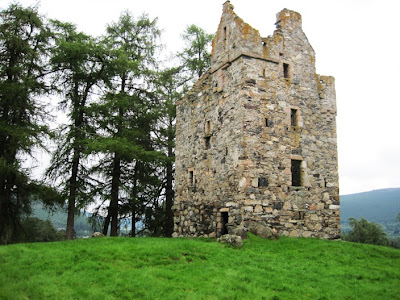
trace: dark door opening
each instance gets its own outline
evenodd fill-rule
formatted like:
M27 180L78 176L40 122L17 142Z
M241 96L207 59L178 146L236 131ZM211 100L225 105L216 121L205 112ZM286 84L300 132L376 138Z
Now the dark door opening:
M229 217L228 212L221 212L221 220L222 224L221 235L228 234L227 226Z

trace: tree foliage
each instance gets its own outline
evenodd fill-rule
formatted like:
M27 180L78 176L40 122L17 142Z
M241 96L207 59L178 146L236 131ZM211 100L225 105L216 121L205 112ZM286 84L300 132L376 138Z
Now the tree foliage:
M209 45L213 37L195 25L188 26L182 36L186 44L182 52L178 54L181 64L176 67L159 70L157 55L159 32L156 19L152 20L145 14L135 19L130 12L123 13L118 21L109 25L103 38L96 38L78 31L75 25L54 20L48 21L39 15L36 8L25 8L13 3L9 8L0 12L0 234L0 243L16 242L22 233L22 220L33 228L41 222L25 217L31 213L31 201L40 200L47 205L66 202L68 211L66 236L69 240L75 237L75 214L92 202L97 206L92 218L97 227L102 222L104 234L118 235L121 221L125 224L132 224L131 237L136 235L135 224L140 222L143 226L138 234L171 236L173 229L174 178L176 103L188 89L210 66ZM57 185L58 191L42 182L32 180L28 169L22 168L22 159L30 155L35 147L45 148L44 141L47 136L52 136L56 145L46 176ZM51 93L59 96L58 109L67 117L53 133L49 129L49 113L39 100Z
M105 41L110 49L109 66L107 73L109 77L109 84L105 87L105 91L99 102L92 105L93 125L96 129L96 135L91 144L91 151L100 155L101 159L93 170L102 180L98 194L102 200L101 204L109 203L107 208L102 205L98 206L98 210L104 208L106 217L104 225L103 234L107 234L110 223L110 236L118 236L119 220L124 217L132 217L132 236L135 236L135 225L139 215L143 215L146 201L151 201L157 194L158 179L155 173L157 160L159 155L152 145L152 133L158 117L157 103L151 88L153 69L156 65L155 54L157 46L156 41L160 34L156 24L157 20L151 20L144 14L136 20L130 13L124 12L118 21L108 26Z
M60 103L61 108L67 111L68 123L60 126L58 130L57 140L58 146L52 157L51 165L47 172L49 177L59 181L59 185L68 204L68 215L66 233L68 239L74 239L74 218L76 209L83 207L93 200L90 195L90 187L93 183L88 170L87 162L88 154L87 147L89 136L94 132L89 126L87 110L94 95L99 89L100 85L107 80L105 73L107 61L107 50L102 42L76 30L74 25L53 20L53 26L56 38L55 45L52 50L51 64L54 76L54 82L58 88L58 92L62 99Z
M0 243L14 242L21 227L21 219L31 211L31 201L33 197L39 197L45 200L52 201L47 196L56 196L53 190L42 183L31 179L29 170L22 168L22 158L31 155L34 148L39 147L45 148L43 142L49 131L46 123L46 112L44 106L39 102L38 97L48 92L49 88L46 83L45 77L48 72L47 64L52 34L49 28L34 7L24 8L17 4L12 4L9 8L0 12Z
M370 244L379 245L388 245L388 241L386 237L386 234L380 225L376 224L372 222L369 222L363 218L359 220L353 218L349 218L349 222L351 229L348 234L344 235L342 239L353 242Z
M162 194L161 196L164 201L164 204L159 212L162 226L162 231L165 236L171 236L173 232L173 214L172 207L174 199L174 180L175 142L176 108L176 102L182 98L186 89L187 79L182 73L182 67L172 67L159 72L156 83L157 89L157 93L160 103L161 115L158 122L157 143L159 148L164 154L164 159L162 165Z
M182 35L182 37L185 43L185 47L179 55L183 63L184 68L189 74L189 76L194 82L203 75L206 70L210 67L210 53L209 48L214 35L206 33L203 29L193 24L188 26Z

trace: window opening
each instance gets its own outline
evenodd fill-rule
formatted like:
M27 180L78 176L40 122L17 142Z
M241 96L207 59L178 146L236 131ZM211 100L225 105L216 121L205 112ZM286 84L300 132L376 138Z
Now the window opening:
M211 144L210 141L211 137L210 136L206 136L205 139L205 149L207 150L211 148Z
M291 160L291 164L292 182L292 186L301 186L301 160Z
M268 118L266 118L265 117L264 122L265 127L269 127L270 126Z
M291 126L297 126L297 109L291 109Z
M284 78L289 78L289 64L283 63L283 70Z
M227 27L224 27L223 32L223 38L225 42L227 38Z
M228 212L221 212L221 223L222 221L221 235L228 234L227 226L229 218Z
M268 182L267 178L261 177L259 177L258 180L258 187L266 187L268 186Z
M194 173L193 171L189 171L189 184L192 186L194 186Z
M211 132L211 123L208 119L208 121L206 121L206 129L205 127L206 134L210 134Z

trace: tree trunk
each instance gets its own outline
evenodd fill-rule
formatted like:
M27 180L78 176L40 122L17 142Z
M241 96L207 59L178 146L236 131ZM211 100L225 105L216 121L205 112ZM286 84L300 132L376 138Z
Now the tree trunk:
M131 231L131 237L135 237L136 235L135 231L136 215L136 211L137 191L137 184L139 173L140 166L140 162L136 161L134 169L133 185L132 189L131 202L132 224Z
M106 237L108 233L108 230L110 222L110 215L109 210L105 219L105 221L103 227L103 233Z
M164 229L164 233L166 237L171 237L174 229L173 214L172 209L174 196L173 185L173 164L172 160L167 160L166 171L167 171L166 178L166 215ZM173 150L173 144L174 134L172 120L170 120L168 131L168 159L172 159L174 155Z
M77 186L77 181L79 169L81 150L80 142L82 139L82 134L80 130L83 124L83 120L84 116L83 108L85 104L85 98L81 100L79 96L79 83L74 79L73 103L74 107L74 111L78 113L76 115L74 118L74 124L73 131L74 141L72 146L73 152L71 175L69 184L68 207L67 211L68 215L67 217L66 234L66 239L71 240L75 238L74 222L75 210L77 194L78 187Z
M10 199L10 187L7 183L7 178L6 178L2 176L0 184L1 184L0 205L0 244L2 243L2 239L5 244L9 243L8 242L8 238L6 235L7 224L9 223L8 219L9 217L7 211L7 205L8 199ZM5 205L2 204L4 203Z
M132 222L131 233L131 237L135 237L136 235L135 229L136 217L136 210L134 206L132 208ZM132 204L135 205L135 203Z
M79 151L75 149L72 162L72 169L69 186L69 191L67 215L66 236L66 240L71 240L75 238L74 222L75 210L76 199L77 187L77 179L79 164L80 156Z
M121 168L120 164L121 160L118 154L116 153L114 154L113 167L112 177L111 194L111 199L109 211L111 220L111 223L110 236L117 236L118 234L118 208L119 196L120 176Z

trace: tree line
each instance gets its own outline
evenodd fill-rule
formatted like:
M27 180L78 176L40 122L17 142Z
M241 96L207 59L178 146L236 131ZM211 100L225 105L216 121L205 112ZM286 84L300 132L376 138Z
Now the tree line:
M388 246L395 248L400 248L400 238L396 237L389 239L386 234L381 225L373 222L369 222L365 219L361 218L358 220L354 218L349 218L350 230L341 234L341 238L346 241L354 242L358 243L371 244L375 245ZM396 218L399 224L400 222L400 212Z
M118 235L121 220L130 219L132 226L130 236L136 236L135 224L140 221L144 226L141 230L152 236L172 236L173 226L175 119L175 103L208 68L210 64L209 46L213 36L193 24L188 26L182 35L185 47L173 56L174 66L166 68L159 57L161 32L157 26L157 19L151 19L145 14L138 17L129 12L123 12L118 20L107 25L104 35L96 37L80 32L74 24L46 18L40 15L37 7L24 7L18 4L12 4L0 13L0 244L16 242L24 228L21 224L31 213L33 201L40 201L49 208L59 205L65 205L68 213L66 231L66 239L74 239L74 222L77 212L91 204L94 208L91 221L97 226L101 226L103 234L113 236ZM42 180L34 180L31 169L23 164L38 150L50 152L52 158ZM52 98L60 99L57 104L49 104ZM57 128L51 128L52 123L58 123Z

